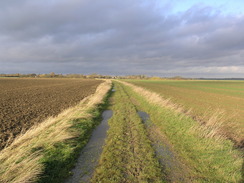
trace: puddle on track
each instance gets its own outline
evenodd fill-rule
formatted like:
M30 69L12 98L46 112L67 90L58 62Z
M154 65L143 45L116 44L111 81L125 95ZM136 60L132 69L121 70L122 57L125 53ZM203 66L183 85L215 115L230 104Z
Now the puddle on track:
M147 113L142 111L139 111L137 112L141 119L142 119L143 123L147 123L145 122L149 121L150 117Z
M150 117L148 113L141 111L137 111L138 114L147 128L148 132L149 132L149 136L152 142L153 147L155 150L158 159L162 167L165 172L169 182L188 182L189 180L185 177L187 173L183 164L178 161L177 162L177 158L175 154L171 149L169 145L163 141L155 131L155 125L150 121Z
M106 133L109 127L108 124L108 120L112 117L113 113L112 110L105 110L102 114L102 118L103 118L102 122L95 128L89 141L86 146L85 146L81 152L80 156L77 161L75 168L72 171L73 175L64 183L72 183L89 182L98 163L99 158L102 152L102 147L105 143Z

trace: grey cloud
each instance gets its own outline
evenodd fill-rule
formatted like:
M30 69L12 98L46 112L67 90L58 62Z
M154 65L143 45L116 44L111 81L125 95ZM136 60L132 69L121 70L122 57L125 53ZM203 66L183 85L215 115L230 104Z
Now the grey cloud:
M157 1L129 0L120 1L102 0L86 0L36 1L26 0L22 1L0 2L0 72L30 72L34 71L47 72L51 71L67 73L78 72L83 73L96 72L106 74L162 74L168 74L198 75L191 71L195 69L207 76L217 73L223 77L225 73L229 76L241 75L236 67L243 67L244 43L244 16L222 15L220 10L200 5L192 6L188 11L175 14L169 14L169 10L163 9L170 7L169 3L158 9ZM230 72L225 71L230 68Z

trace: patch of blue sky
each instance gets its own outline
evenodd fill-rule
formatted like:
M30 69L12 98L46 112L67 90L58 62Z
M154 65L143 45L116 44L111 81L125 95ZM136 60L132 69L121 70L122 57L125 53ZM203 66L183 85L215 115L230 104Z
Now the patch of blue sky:
M207 6L217 10L221 12L221 14L226 15L244 15L244 0L199 0L172 0L168 1L162 0L158 0L158 3L170 9L167 10L167 14L174 14L186 11L194 6L203 6L201 7Z

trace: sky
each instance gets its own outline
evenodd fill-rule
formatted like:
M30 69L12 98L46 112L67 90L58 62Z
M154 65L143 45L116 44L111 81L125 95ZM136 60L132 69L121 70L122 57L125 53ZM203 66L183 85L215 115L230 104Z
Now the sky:
M40 1L26 0L1 0L0 5L0 73L35 73L39 74L52 72L66 74L71 73L90 74L94 73L108 75L128 75L141 74L151 76L171 77L175 76L217 78L244 77L244 0L231 1L227 0L206 0L202 1L196 0L125 0L121 1L109 0L44 0Z

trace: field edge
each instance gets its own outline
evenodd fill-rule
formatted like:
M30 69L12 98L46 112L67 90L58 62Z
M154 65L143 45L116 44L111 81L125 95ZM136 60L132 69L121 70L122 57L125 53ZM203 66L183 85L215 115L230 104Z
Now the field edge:
M90 133L96 124L96 120L98 117L103 104L105 104L106 97L111 87L111 80L107 80L101 83L97 88L95 93L83 99L79 104L64 111L56 117L52 117L39 124L34 126L25 133L16 138L13 143L1 151L0 158L0 182L6 183L13 182L41 182L49 176L43 176L46 167L54 166L51 158L55 153L60 152L64 156L60 159L70 160L75 158L73 157L77 152L77 150L82 148L86 143ZM69 169L74 164L74 160L68 164L64 174L67 177ZM80 139L84 140L78 144L77 144ZM58 167L59 165L56 158L55 160ZM60 174L60 178L64 178L64 176Z

